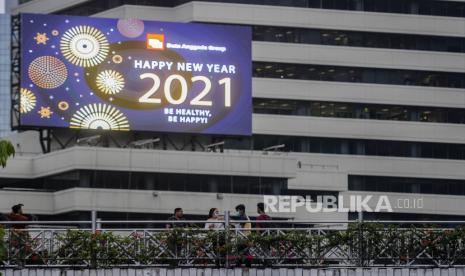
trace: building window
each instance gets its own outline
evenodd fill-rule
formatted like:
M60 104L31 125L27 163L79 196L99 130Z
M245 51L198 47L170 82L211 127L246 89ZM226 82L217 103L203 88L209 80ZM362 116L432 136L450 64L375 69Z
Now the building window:
M396 85L410 85L436 87L465 88L465 73L443 72L419 71L413 70L389 69L374 68L352 67L326 65L296 64L267 62L253 62L253 76L261 78L295 79L344 82L369 83Z
M44 191L58 191L77 187L115 189L152 190L194 192L219 193L262 194L279 195L287 190L287 178L282 178L247 176L234 176L212 175L160 173L138 172L114 171L80 170L42 178L34 179L1 179L0 183L0 188L21 188L36 189Z
M284 151L317 153L330 154L344 154L357 155L380 156L423 158L448 159L465 160L465 144L460 144L438 143L378 140L338 138L316 137L286 136L274 135L255 135L251 138L242 138L241 142L237 143L233 141L226 143L225 147L229 149L260 150L267 147L275 145L285 144Z
M356 31L316 29L256 25L252 26L253 34L253 41L260 41L310 44L341 46L365 47L378 48L433 51L450 52L465 52L465 38L457 37L447 37L390 33L380 33Z
M360 191L383 192L406 193L433 194L460 195L465 195L465 180L442 179L422 178L396 177L380 176L349 175L348 180L348 186L350 191Z
M263 114L290 115L303 116L326 117L364 119L391 120L400 121L429 122L465 124L465 109L434 107L408 106L402 106L375 104L355 103L327 102L296 100L254 98L253 103L254 113Z

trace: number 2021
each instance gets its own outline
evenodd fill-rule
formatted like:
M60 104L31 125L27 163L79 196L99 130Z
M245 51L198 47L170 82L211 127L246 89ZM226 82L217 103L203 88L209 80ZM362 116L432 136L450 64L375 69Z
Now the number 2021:
M164 94L166 99L170 104L177 105L184 103L187 97L188 87L186 79L182 76L177 74L174 74L167 77L164 86ZM140 75L140 79L144 79L149 78L153 80L153 85L146 93L139 98L139 102L144 103L158 104L162 102L160 98L152 97L160 87L161 83L160 77L152 73L145 73ZM191 78L191 82L202 82L204 86L203 90L195 97L190 102L191 105L198 106L212 106L212 101L203 99L211 90L212 85L210 79L204 76L195 76ZM226 108L231 106L231 78L224 78L218 81L219 85L224 85L225 100L224 102ZM171 92L171 85L174 80L179 81L181 88L181 93L178 99L174 99Z

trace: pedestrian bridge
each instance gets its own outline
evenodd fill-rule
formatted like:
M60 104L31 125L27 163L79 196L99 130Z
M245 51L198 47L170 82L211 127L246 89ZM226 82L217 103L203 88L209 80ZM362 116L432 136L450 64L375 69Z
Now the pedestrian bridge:
M229 269L195 268L186 269L148 268L144 269L124 268L103 269L93 270L86 269L82 270L56 269L46 269L40 268L38 269L27 269L17 270L9 269L0 271L5 276L88 276L437 276L460 276L465 275L465 268L367 268L325 268L305 269L301 268L259 269L252 268L248 269L243 268Z
M9 275L34 275L38 270L40 275L51 275L55 273L90 273L97 275L107 275L108 270L120 273L140 273L131 275L163 275L184 275L226 272L230 275L248 275L253 271L259 275L274 275L278 273L297 275L314 272L319 269L318 275L356 275L361 271L365 273L384 273L388 275L408 275L412 271L429 275L442 275L448 271L461 272L465 264L465 231L464 222L437 221L425 222L406 221L402 222L382 221L344 222L274 221L259 221L264 228L234 228L229 221L217 221L226 227L215 230L203 229L204 221L125 221L125 223L152 225L152 228L115 228L111 225L120 225L122 221L100 221L99 225L92 221L62 222L1 222L8 228L0 228L0 269ZM162 228L167 223L183 225L169 229ZM84 224L92 224L92 228L86 228ZM24 229L20 224L30 224Z

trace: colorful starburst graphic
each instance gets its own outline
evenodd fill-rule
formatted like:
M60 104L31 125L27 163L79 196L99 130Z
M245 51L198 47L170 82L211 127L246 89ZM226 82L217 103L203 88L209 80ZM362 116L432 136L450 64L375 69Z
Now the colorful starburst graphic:
M82 67L92 67L104 61L108 54L109 50L109 44L106 38L102 32L95 28L90 26L77 26L66 31L63 35L60 42L60 48L62 53L66 59L75 65Z
M35 39L37 44L42 44L46 45L46 43L49 39L46 34L47 33L37 33L35 37L33 38Z
M116 64L120 64L123 60L122 56L120 55L115 55L112 57L112 61Z
M41 118L47 118L49 119L53 113L54 112L50 110L50 107L41 107L41 109L37 112L39 113Z
M125 84L123 76L118 72L113 70L105 70L98 74L96 81L97 88L102 92L106 94L114 94L118 93L124 88L124 84Z
M64 111L68 110L69 106L68 102L64 101L60 101L58 104L58 108L63 111Z
M122 35L129 38L134 38L139 36L143 33L144 29L144 23L142 20L136 19L119 19L117 23L117 28Z
M79 109L72 117L70 123L70 128L93 129L116 130L129 131L129 124L128 120L124 114L113 106L99 103L99 104L94 103L85 106Z
M58 59L52 56L42 56L33 60L30 64L28 69L28 73L30 78L33 83L42 88L51 89L56 88L63 84L66 80L68 73L67 69L64 63Z
M36 97L33 93L33 92L27 89L23 88L21 88L20 91L20 113L27 113L34 109L36 105Z
M131 19L84 17L65 15L46 15L23 12L20 17L20 33L24 47L18 47L15 62L17 70L17 92L14 96L13 107L17 113L13 123L23 129L71 128L75 130L96 129L134 131L147 131L217 135L251 135L251 79L249 75L239 72L250 72L250 29L237 26L216 26ZM163 44L165 49L156 51L147 46L147 41L154 45ZM194 49L193 45L217 45L203 51ZM174 42L188 45L185 47L177 47ZM200 107L202 112L189 112ZM217 65L213 68L207 68L209 64ZM199 76L192 81L192 75ZM213 73L222 70L221 74Z

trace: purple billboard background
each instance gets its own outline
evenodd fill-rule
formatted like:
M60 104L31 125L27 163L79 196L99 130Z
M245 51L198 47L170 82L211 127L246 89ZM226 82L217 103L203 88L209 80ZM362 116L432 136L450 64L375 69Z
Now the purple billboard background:
M150 21L109 19L69 16L21 14L21 127L51 127L98 128L122 130L238 135L251 135L252 98L251 93L251 31L249 27L190 23L174 23ZM81 63L72 61L73 55L65 52L63 38L66 33L80 26L85 36L94 36L97 40L101 34L108 43L108 53L99 60L93 59L94 64L85 66ZM168 103L164 95L164 84L167 77L174 74L182 76L188 82L187 99L179 104ZM124 83L121 89L115 93L106 93L97 84L98 77L103 71L118 72ZM158 75L161 81L160 88L149 98L161 98L161 104L143 103L138 101L153 85L153 80L139 78L144 73L152 73ZM191 77L203 76L211 80L211 89L202 100L212 101L212 106L194 106L190 104L191 100L199 94L205 86L201 81L191 82ZM165 50L146 50L146 34L164 34ZM226 51L210 50L168 49L166 43L225 47ZM173 62L171 69L145 68L136 67L136 61L146 62L158 61ZM199 72L178 71L175 66L179 63L195 63L204 65ZM230 108L225 105L226 86L218 81L225 78L230 78ZM178 80L174 80L170 88L173 92L173 98L178 98L180 87ZM207 65L218 64L220 69L229 68L233 65L234 70L209 71ZM79 47L87 56L87 46L78 41L73 47ZM100 34L95 33L87 27L92 27L98 30ZM70 39L82 35L74 32ZM95 109L99 103L103 110ZM57 58L61 63L52 58Z

